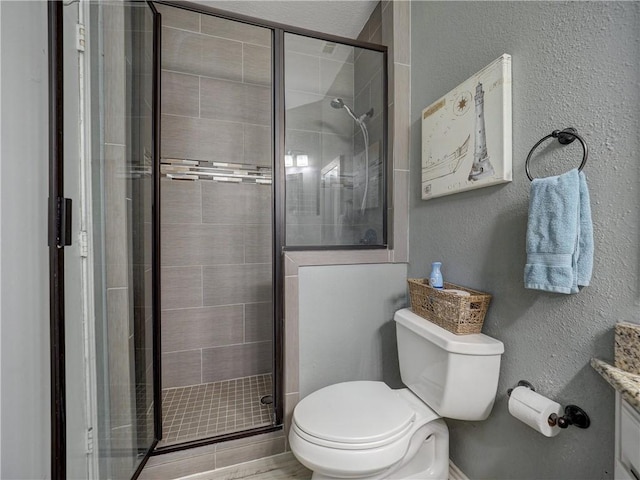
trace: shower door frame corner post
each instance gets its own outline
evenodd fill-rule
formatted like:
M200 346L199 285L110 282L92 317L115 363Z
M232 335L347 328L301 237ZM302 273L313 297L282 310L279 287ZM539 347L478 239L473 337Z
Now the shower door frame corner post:
M153 261L152 268L152 283L153 299L152 303L153 319L152 325L153 331L153 370L154 388L153 392L154 402L154 429L155 443L151 450L155 449L156 444L162 437L162 404L161 351L161 301L160 297L161 287L161 207L160 203L161 147L160 137L161 115L161 39L161 15L154 6L153 1L146 1L154 16L153 25L153 90L152 94L153 110L153 123L152 127L153 147L153 172L154 176L153 195L153 216L152 257Z
M285 146L285 138L284 67L284 30L274 28L272 44L273 98L274 127L273 131L274 145L274 172L272 184L273 201L273 284L275 288L274 297L274 360L273 374L275 395L274 401L275 425L283 424L284 416L285 384L284 363L284 252L286 234L285 229L285 165L280 159L284 158Z
M64 246L58 242L60 238L58 208L58 200L63 200L64 190L64 165L63 82L63 48L62 41L63 21L62 0L48 2L48 42L49 144L49 223L48 227L50 314L50 365L51 387L51 477L55 480L66 478L66 423L65 336Z

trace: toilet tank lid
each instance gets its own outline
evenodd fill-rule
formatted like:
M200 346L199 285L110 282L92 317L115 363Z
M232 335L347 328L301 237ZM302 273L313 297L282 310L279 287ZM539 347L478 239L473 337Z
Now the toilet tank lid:
M504 351L504 346L502 342L498 340L483 334L479 334L457 335L417 315L407 308L395 312L394 320L405 327L443 349L449 352L468 355L501 355Z

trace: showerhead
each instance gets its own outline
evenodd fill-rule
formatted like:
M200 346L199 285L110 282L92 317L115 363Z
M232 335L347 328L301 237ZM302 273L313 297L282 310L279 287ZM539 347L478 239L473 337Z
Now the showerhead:
M341 98L336 98L332 100L331 101L331 106L336 109L344 108L352 119L357 122L360 123L360 121L351 108L347 105L344 102Z
M336 98L330 101L331 105L331 106L336 109L339 109L344 107L345 105L342 99L340 98Z
M373 107L368 111L359 117L355 114L351 108L346 104L344 102L342 98L333 98L330 103L333 108L338 109L344 108L354 121L355 120L359 125L368 117L372 117L374 112Z

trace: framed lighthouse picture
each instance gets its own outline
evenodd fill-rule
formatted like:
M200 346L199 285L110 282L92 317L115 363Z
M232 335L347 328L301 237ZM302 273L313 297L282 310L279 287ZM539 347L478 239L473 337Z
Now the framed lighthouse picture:
M511 181L512 177L512 117L511 94L511 55L504 54L499 58L422 111L422 199L426 200L442 196Z

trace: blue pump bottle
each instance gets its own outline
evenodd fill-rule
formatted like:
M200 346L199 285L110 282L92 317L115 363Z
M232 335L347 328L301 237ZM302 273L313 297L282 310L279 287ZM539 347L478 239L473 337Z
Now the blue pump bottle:
M432 262L432 270L430 274L429 281L430 287L435 288L442 289L444 285L443 284L443 277L441 272L441 268L442 262Z

